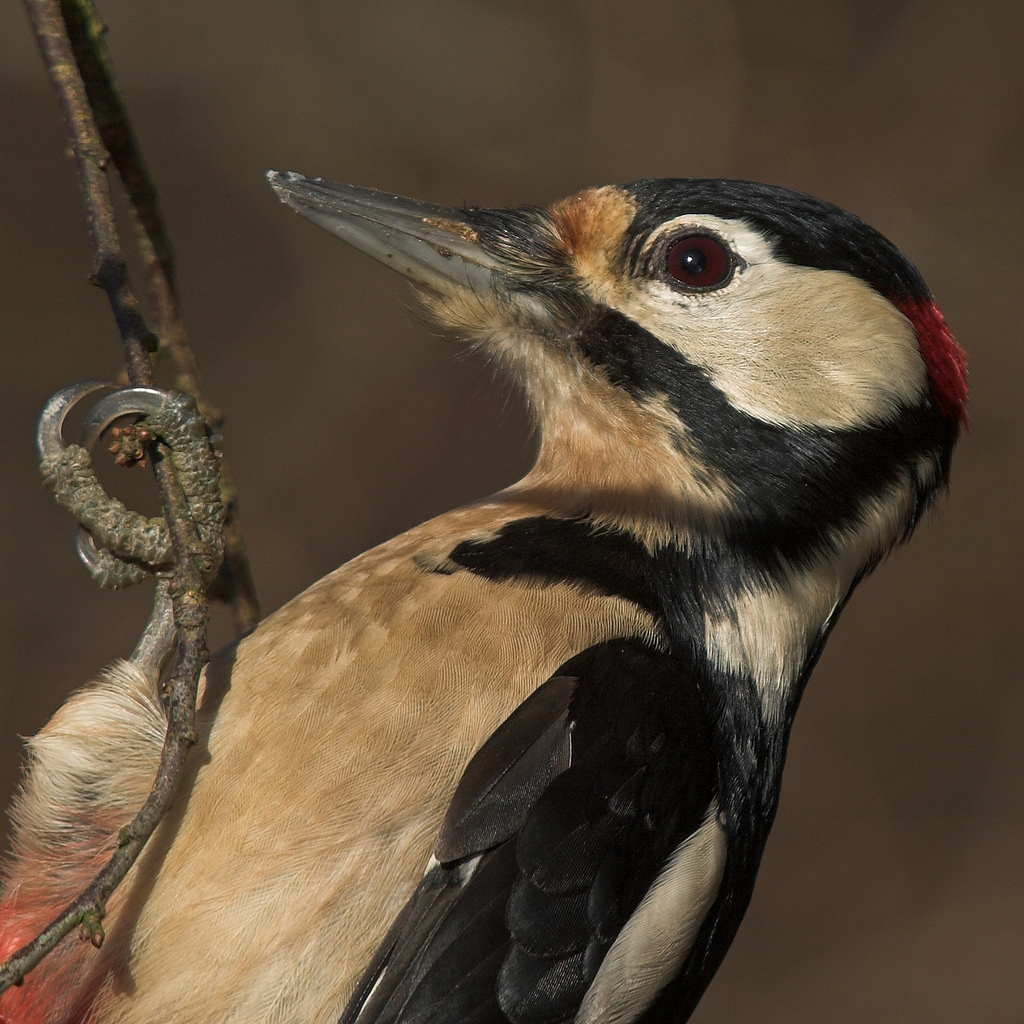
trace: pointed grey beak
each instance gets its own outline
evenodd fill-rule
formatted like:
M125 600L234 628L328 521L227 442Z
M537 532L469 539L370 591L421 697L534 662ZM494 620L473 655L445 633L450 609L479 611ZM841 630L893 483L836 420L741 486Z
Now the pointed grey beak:
M420 285L439 291L450 290L453 285L484 294L494 290L494 273L501 273L501 262L483 249L478 233L461 210L421 202L369 189L306 177L295 172L279 172L271 170L265 176L280 200L300 214Z

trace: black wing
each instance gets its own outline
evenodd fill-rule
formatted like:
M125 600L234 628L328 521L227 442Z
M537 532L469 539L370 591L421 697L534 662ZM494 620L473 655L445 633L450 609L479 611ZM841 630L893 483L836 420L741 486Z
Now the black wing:
M638 641L617 640L592 647L563 665L481 747L462 777L443 826L431 865L362 979L340 1024L552 1024L574 1018L610 947L681 844L700 828L714 799L715 770L708 727L694 681L678 659Z

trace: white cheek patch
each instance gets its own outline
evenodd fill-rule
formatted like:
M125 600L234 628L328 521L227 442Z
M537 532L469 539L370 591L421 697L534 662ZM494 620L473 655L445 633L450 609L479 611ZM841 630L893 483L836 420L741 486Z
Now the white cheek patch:
M710 231L726 239L745 261L724 289L696 294L682 292L659 280L642 281L619 301L618 310L702 368L735 407L760 419L781 425L845 428L890 421L901 407L919 402L926 389L926 371L911 323L890 303L866 283L840 271L815 269L781 262L771 254L769 243L753 229L714 217L680 218L673 231L692 225L694 232Z

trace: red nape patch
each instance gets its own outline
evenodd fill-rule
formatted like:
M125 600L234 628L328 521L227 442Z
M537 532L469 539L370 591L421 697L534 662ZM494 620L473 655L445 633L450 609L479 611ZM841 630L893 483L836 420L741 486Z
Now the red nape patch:
M966 355L952 334L939 308L931 298L908 298L893 300L894 304L910 321L915 329L921 354L926 366L932 393L939 410L948 417L968 425L968 416L966 408L968 392Z

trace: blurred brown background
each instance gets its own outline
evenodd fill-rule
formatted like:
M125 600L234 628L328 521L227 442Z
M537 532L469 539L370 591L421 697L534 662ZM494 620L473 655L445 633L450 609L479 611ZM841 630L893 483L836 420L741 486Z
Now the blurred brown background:
M528 466L531 447L518 399L416 323L404 282L279 206L261 179L265 168L294 169L449 203L544 203L585 186L644 176L720 176L758 179L811 191L853 210L893 238L920 266L972 360L972 429L958 451L951 495L919 535L860 588L821 661L796 727L781 808L748 921L695 1019L701 1022L1024 1022L1024 697L1021 636L1021 342L1024 247L1024 6L1017 0L738 0L701 5L663 0L366 0L105 2L113 57L176 244L183 304L202 374L225 413L226 451L236 474L257 584L267 612L353 554L426 517L510 482ZM4 804L15 782L22 745L71 689L115 656L128 654L146 613L147 594L96 593L72 555L70 522L39 486L32 429L41 403L62 384L116 372L120 350L102 294L86 284L88 236L55 105L20 10L11 2L0 9L0 487L0 796ZM229 635L223 613L214 625L219 642Z

